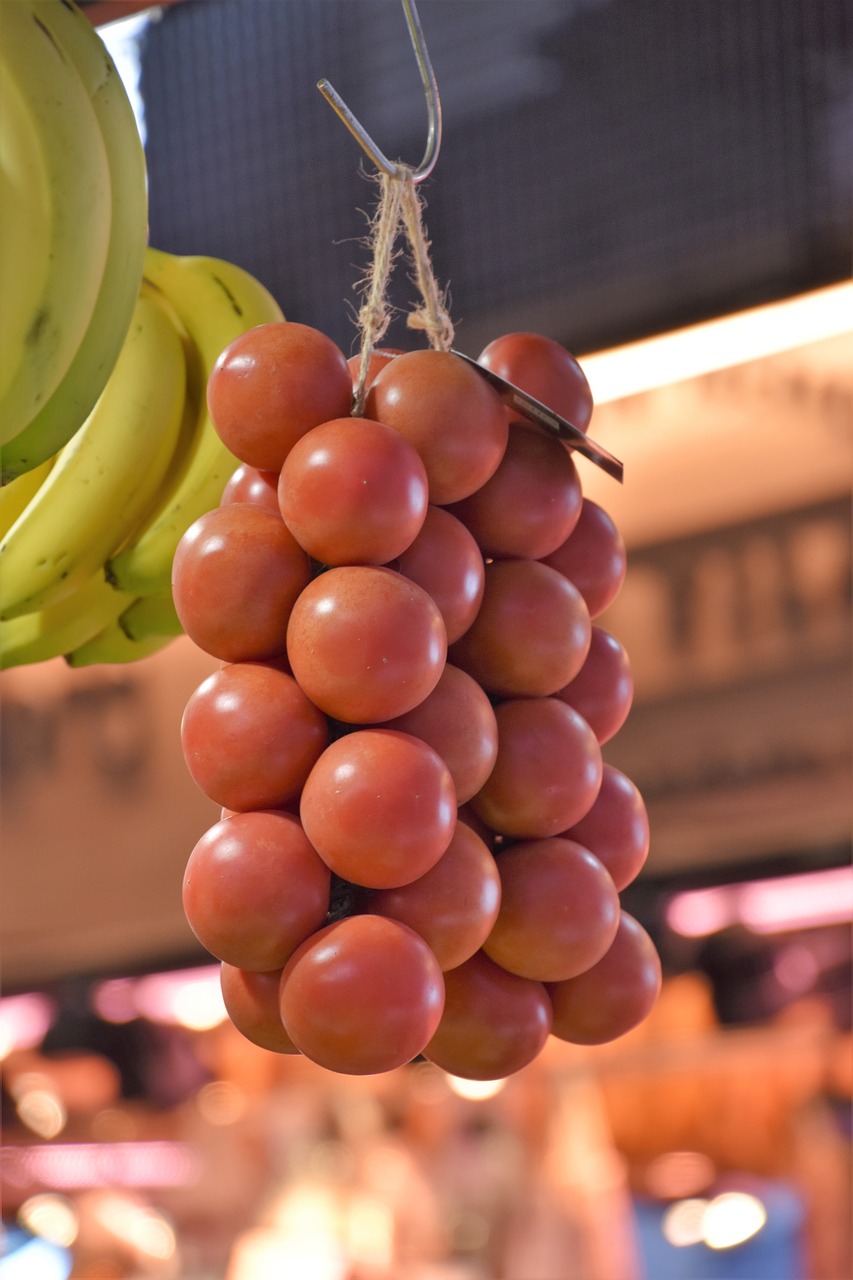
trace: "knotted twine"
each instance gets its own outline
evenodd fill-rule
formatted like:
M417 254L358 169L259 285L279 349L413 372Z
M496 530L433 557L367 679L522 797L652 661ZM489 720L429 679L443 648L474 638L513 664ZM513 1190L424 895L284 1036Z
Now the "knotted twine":
M398 165L396 175L380 174L380 194L377 210L372 220L368 242L371 253L370 265L361 286L364 300L358 312L358 324L360 335L360 362L354 397L353 416L362 416L371 355L381 341L392 319L392 312L387 295L395 259L400 252L398 242L402 235L408 252L413 280L422 301L407 317L407 327L425 332L432 349L449 352L453 344L454 330L447 308L446 298L435 277L430 254L431 244L426 235L422 201L410 167Z

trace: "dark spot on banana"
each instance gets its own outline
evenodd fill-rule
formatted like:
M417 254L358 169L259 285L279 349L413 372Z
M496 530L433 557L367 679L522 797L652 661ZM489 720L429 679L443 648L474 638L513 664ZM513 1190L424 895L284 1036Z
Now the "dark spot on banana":
M213 273L212 278L215 282L223 291L226 295L235 313L239 316L243 316L243 311L233 294L219 276Z
M49 309L42 307L35 314L26 335L26 344L37 345L49 323Z

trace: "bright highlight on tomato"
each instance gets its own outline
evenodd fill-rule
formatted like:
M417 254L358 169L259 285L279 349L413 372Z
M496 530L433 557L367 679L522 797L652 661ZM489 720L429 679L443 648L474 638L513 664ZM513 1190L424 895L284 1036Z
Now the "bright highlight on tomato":
M223 814L190 852L182 887L186 918L204 947L220 961L223 998L234 1027L264 1051L305 1056L328 1070L356 1075L396 1070L422 1055L453 1075L489 1080L517 1073L537 1057L550 1035L588 1045L619 1037L648 1014L660 984L660 963L647 932L620 908L620 893L641 871L649 850L649 819L637 785L602 759L601 747L623 726L634 692L628 656L619 639L592 621L615 599L626 573L625 546L609 514L585 497L572 450L508 408L475 366L445 351L372 352L363 415L352 406L360 363L308 326L284 322L252 330L223 352L207 388L211 413L222 438L240 461L216 508L190 528L175 556L173 593L184 628L199 647L223 663L188 699L180 732L187 769ZM550 338L517 332L491 342L479 360L585 430L593 405L576 358Z

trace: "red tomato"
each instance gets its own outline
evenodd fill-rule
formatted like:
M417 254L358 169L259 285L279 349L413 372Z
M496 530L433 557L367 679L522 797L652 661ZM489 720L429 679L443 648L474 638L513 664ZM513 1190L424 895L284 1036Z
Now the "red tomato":
M458 822L452 839L446 851L432 869L415 881L405 886L369 892L366 902L367 910L405 923L423 937L435 955L442 970L453 969L468 959L482 946L494 923L500 903L500 880L495 860L481 839L464 822Z
M385 567L347 566L330 569L313 580L296 600L287 629L287 654L295 677L311 701L333 718L353 724L379 723L411 710L435 688L446 661L446 632L438 608L425 591L399 574Z
M352 384L345 356L327 336L312 327L282 320L254 327L232 341L218 357L207 386L208 407L217 433L231 452L241 461L259 469L278 472L292 446L306 432L320 423L347 415L352 407Z
M555 698L512 699L495 706L498 729L498 757L490 777L470 803L475 813L497 833L528 839L557 835L579 821L589 811L599 790L602 774L601 750L588 724L571 708Z
M550 1032L552 1013L546 989L543 984L506 972L481 952L477 952L467 961L445 974L445 1008L437 1030L423 1051L427 1059L449 1073L462 1078L486 1080L502 1079L520 1070L534 1060L544 1046Z
M279 473L274 471L263 471L242 462L235 470L225 486L219 504L223 506L235 503L247 503L265 508L280 518L280 514L277 491L279 478Z
M382 1073L407 1064L421 1052L436 1028L443 1008L444 986L439 964L423 939L401 922L368 914L348 917L325 927L302 945L285 965L280 988L280 1008L286 1032L305 1056L329 1070L355 1075Z
M564 835L591 850L607 869L617 888L620 892L636 878L646 861L650 844L649 819L641 793L631 780L610 764L604 763L600 790L589 812Z
M281 967L301 942L322 925L328 912L331 878L328 868L311 845L297 819L278 811L242 812L214 824L195 845L187 864L183 881L183 906L189 925L203 946L220 960L251 971L266 971Z
M236 811L287 807L298 797L305 779L330 738L326 718L309 700L291 676L272 664L244 663L224 666L205 679L188 700L181 723L181 740L187 768L199 788L218 805Z
M586 431L591 418L593 406L592 395L585 374L575 357L559 343L545 336L529 333L511 333L497 338L487 345L478 358L478 362L540 401L582 431Z
M497 471L481 488L450 509L472 533L485 556L498 558L517 557L540 559L556 550L571 533L579 517L582 500L580 481L572 458L559 440L525 424L511 423L506 450Z
M617 639L599 627L593 625L589 651L581 669L571 682L557 692L557 696L580 713L593 730L600 744L608 742L624 724L632 703L634 686L628 655Z
M366 418L343 418L320 424L294 444L281 470L278 494L282 519L297 541L315 559L325 565L362 564L380 565L404 553L420 531L427 513L428 491L426 470L416 450L395 429Z
M482 554L473 537L460 521L443 508L429 506L423 526L417 536L392 567L420 586L434 599L445 623L448 642L458 639L472 623L480 607L484 588L484 567Z
M565 543L543 561L565 575L578 589L586 602L591 618L595 618L611 604L618 594L625 579L627 561L625 544L612 518L597 504L585 498L577 524Z
M447 351L416 350L395 358L378 372L365 402L366 415L391 425L413 444L424 461L429 481L430 503L441 505L461 500L485 483L499 465L506 446L508 429L502 403L495 392L475 369Z
M249 972L223 963L220 968L220 983L225 1006L232 1023L244 1037L256 1045L269 1051L286 1054L299 1054L298 1050L284 1029L279 1006L280 970L268 972Z
M482 787L494 766L497 753L497 723L491 702L476 681L458 668L447 664L435 688L421 704L403 715L385 723L384 727L398 730L420 738L432 747L447 765L455 785L457 805L465 803Z
M470 674L492 695L534 697L553 695L579 673L590 646L591 626L588 611L579 591L561 574L539 561L523 559L496 560L485 565L483 599L475 620L461 638L449 647L448 660Z
M542 981L557 981L576 976L600 959L613 941L619 918L619 899L614 885L602 863L583 846L561 837L516 843L498 855L497 866L501 883L501 906L496 922L482 949L491 959L512 973Z
M661 964L654 944L645 929L631 916L623 910L615 938L609 949L597 963L584 973L567 981L548 985L547 989L553 1010L553 1033L557 1038L577 1044L601 1044L619 1038L645 1019L656 1001L661 985Z
M261 507L247 504L230 504L209 510L191 525L180 540L173 560L172 589L175 608L185 632L203 651L226 662L272 659L285 653L287 625L294 602L311 579L311 562L279 517Z
M403 350L390 348L379 348L373 350L370 354L365 384L365 388L369 388L379 371L398 355L404 354ZM353 394L357 389L362 357L360 353L350 357L347 361L352 380Z
M436 752L424 742L407 734L379 728L355 731L336 740L320 756L304 784L299 813L308 838L331 869L340 877L357 885L374 888L396 887L416 879L435 865L452 839L456 818L455 792L449 771Z

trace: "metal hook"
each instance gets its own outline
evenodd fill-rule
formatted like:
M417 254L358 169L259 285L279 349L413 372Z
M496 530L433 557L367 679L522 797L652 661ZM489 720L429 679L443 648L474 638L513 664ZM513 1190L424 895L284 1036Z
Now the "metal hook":
M426 149L419 165L412 173L413 182L418 183L429 177L437 160L441 141L441 109L437 83L427 48L414 0L402 0L407 24L425 93L428 113L428 133ZM400 177L401 162L394 163L381 151L327 79L321 79L316 86L377 167L389 177Z

